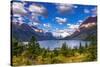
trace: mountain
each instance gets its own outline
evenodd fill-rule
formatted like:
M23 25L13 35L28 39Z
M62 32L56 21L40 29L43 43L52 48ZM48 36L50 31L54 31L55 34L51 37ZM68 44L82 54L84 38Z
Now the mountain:
M91 36L97 36L97 16L95 17L89 17L80 25L78 30L75 31L72 35L65 38L63 39L76 39L87 40L87 38L89 38Z
M17 22L16 23L12 22L11 25L12 29L11 34L12 32L12 37L16 38L18 41L29 41L33 35L34 36L35 36L37 40L50 40L55 39L52 34L53 33L48 32L44 33L42 29L38 29L37 27L33 26L31 26L25 23L21 24Z

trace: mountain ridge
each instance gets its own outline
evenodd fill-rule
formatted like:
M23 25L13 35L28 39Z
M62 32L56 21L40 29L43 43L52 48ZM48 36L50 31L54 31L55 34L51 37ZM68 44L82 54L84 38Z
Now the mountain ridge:
M12 22L11 27L12 25L12 32L11 30L12 36L13 37L15 38L19 41L29 41L30 40L32 36L36 36L34 37L38 40L48 40L55 39L52 34L53 33L48 32L44 33L43 30L36 28L38 27L32 26L27 25L29 24L24 23L20 25L18 24L16 24Z
M88 17L79 27L79 31L75 31L72 35L64 38L65 39L77 39L86 40L87 37L91 35L92 37L92 35L97 36L97 16L95 17Z

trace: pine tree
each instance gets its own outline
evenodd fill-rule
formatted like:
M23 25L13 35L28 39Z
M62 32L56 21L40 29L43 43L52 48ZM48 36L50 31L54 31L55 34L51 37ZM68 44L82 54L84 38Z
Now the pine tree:
M21 54L23 50L23 45L18 42L15 38L12 38L12 49L11 47L12 51L12 55L15 56L13 55L17 56Z
M61 53L65 56L69 55L68 54L68 46L66 46L66 42L65 44L64 42L61 48Z
M83 51L83 47L80 41L79 49L79 53L82 54L84 50Z
M88 46L87 41L85 44L85 48L89 47Z
M55 48L53 51L55 56L58 56L59 53L57 49Z
M35 59L40 53L40 46L38 42L37 41L33 35L28 45L28 50L30 54L30 58L34 57L33 58Z

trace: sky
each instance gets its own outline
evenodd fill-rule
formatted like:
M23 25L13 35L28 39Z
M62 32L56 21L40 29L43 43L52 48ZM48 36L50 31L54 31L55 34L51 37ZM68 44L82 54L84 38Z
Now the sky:
M19 22L21 24L25 23L30 25L31 26L35 26L40 29L41 29L45 32L51 32L53 35L58 37L59 36L65 37L70 35L79 27L81 23L89 17L92 16L92 17L96 16L97 12L97 7L94 5L80 5L74 4L58 3L47 3L39 2L23 1L12 1L12 5L11 7L12 13L11 15L13 19L11 20L14 22Z

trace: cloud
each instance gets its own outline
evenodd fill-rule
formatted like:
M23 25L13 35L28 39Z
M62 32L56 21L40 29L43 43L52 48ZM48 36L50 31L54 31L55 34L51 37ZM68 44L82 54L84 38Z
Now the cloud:
M69 26L72 24L67 24Z
M33 3L34 4L30 4L28 8L28 11L31 12L31 15L29 15L29 18L31 22L29 24L37 26L40 24L39 16L43 16L43 17L47 16L47 11L45 7L41 5ZM46 25L45 24L45 26L46 26Z
M28 24L31 26L37 26L41 24L37 22L36 22L29 22Z
M18 14L14 14L13 17L17 18L18 21L23 21L24 20L22 16Z
M42 25L46 28L51 28L51 25L48 23Z
M74 5L74 8L78 8L79 7Z
M12 18L12 22L15 23L19 21L15 18Z
M12 18L12 22L15 24L21 25L26 22L24 22L24 21L20 19L19 21L19 18Z
M78 24L72 24L68 27L71 29L75 29L79 28L80 25Z
M67 24L68 26L69 32L71 30L72 31L79 28L80 24L81 24L82 20L79 20L79 23L73 24Z
M13 17L21 17L21 15L19 14L13 14Z
M28 24L32 26L36 26L40 25L41 22L40 21L38 17L39 16L34 15L33 17L33 15L29 18L30 22Z
M38 22L40 22L37 14L32 13L31 15L31 19L32 23L33 21Z
M56 18L56 22L60 23L58 24L62 24L68 21L67 20L66 18L65 18L56 17L55 20Z
M29 6L29 11L35 14L40 15L46 15L47 13L47 12L46 8L41 5L37 4L34 4L34 3Z
M85 20L78 20L78 21L77 25L81 25L84 21Z
M69 33L65 32L60 33L59 31L59 33L55 32L53 32L53 36L58 37L64 38L65 37L71 35Z
M38 26L40 24L36 22L33 22L34 27L35 26Z
M23 15L27 13L27 12L24 8L24 7L23 3L19 2L13 2L12 5L12 10L13 14L18 14Z
M78 20L79 23L82 23L84 21L82 20Z
M59 4L61 3L55 5L58 7L56 7L60 13L72 12L73 8L77 8L79 7L71 4Z
M63 29L63 30L56 29L53 33L52 31L53 35L53 36L58 37L59 37L63 38L68 36L72 34L71 30L67 29Z
M89 10L90 9L84 9L84 13L88 14L89 13L93 14L92 15L92 17L98 16L97 15L97 7L95 7Z
M97 7L95 7L89 10L90 9L84 9L84 13L88 13L86 14L91 13L92 14L92 18L93 17L97 16Z
M33 3L34 4L29 4L29 7L25 7L25 4L26 6L27 2L12 2L12 9L13 15L17 14L18 15L19 14L20 15L28 18L30 22L40 22L38 17L41 15L41 16L45 16L46 18L47 14L46 8L41 5Z
M18 23L20 25L26 22L22 21L24 20L22 16L18 14L14 14L12 20L13 23Z
M96 7L92 9L91 8L92 15L93 17L97 16L97 7Z
M79 27L81 23L76 23L78 24L70 24L68 28L67 28L70 32L71 34L76 31L80 32Z
M85 14L90 13L90 10L88 9L84 9L84 13L87 13Z

